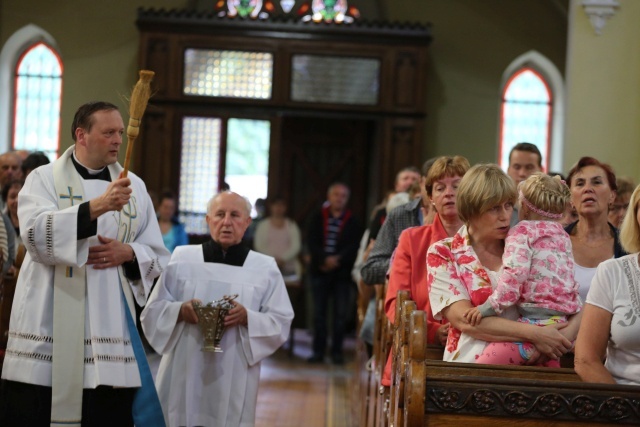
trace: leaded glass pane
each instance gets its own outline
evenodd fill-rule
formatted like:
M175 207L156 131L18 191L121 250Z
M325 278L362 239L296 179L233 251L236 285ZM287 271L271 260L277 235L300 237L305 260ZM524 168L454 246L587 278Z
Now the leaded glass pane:
M264 52L258 52L218 50L186 49L184 57L185 68L183 93L188 95L238 98L263 99L270 99L272 90L273 54Z
M182 141L180 181L179 216L189 234L209 234L208 228L205 219L208 200L218 191L220 139L221 120L217 118L185 117L182 123Z
M505 91L505 100L515 102L527 102L550 103L550 97L545 84L537 74L530 70L525 70L517 75L512 81Z
M60 108L61 100L62 71L60 62L56 54L45 44L39 43L29 50L18 64L16 71L16 91L13 148L19 150L42 151L52 160L56 159L59 143Z
M233 191L248 198L253 206L257 198L266 198L267 194L270 138L270 122L266 120L235 119L231 118L227 123L226 169L225 180ZM255 208L251 214L256 215Z
M375 59L359 58L333 57L313 55L294 55L292 64L293 72L291 83L291 99L295 101L337 104L362 105L374 105L378 104L380 61Z
M506 171L509 161L508 156L512 147L520 142L529 142L537 146L541 153L544 164L548 164L551 109L551 96L545 83L540 76L529 69L525 69L515 76L505 89L504 100L502 106L502 134L501 167Z

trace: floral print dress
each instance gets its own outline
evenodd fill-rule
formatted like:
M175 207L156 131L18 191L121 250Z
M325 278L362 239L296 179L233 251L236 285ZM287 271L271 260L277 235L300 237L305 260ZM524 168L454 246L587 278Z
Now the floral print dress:
M494 272L483 267L470 243L468 231L465 224L454 237L445 239L432 245L427 254L427 283L433 315L436 320L442 319L442 311L447 307L458 301L469 300L474 307L483 304L492 293L498 282L499 272ZM456 328L450 327L448 338L444 353L443 360L450 361L473 363L482 353L488 343L462 333ZM518 311L513 305L502 312L501 317L513 320L518 319Z

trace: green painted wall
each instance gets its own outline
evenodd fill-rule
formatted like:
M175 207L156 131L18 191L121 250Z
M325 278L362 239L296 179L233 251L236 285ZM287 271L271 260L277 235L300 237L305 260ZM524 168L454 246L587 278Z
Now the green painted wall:
M128 96L137 79L138 57L138 31L135 25L137 7L172 8L186 8L188 0L113 0L101 2L90 2L79 0L48 1L44 0L0 0L0 47L19 29L29 24L33 24L45 30L55 39L64 64L63 96L61 118L61 150L67 148L72 142L69 127L78 106L90 100L103 100L111 102L121 107L121 111L128 111L128 104L122 96ZM125 150L120 150L123 158Z
M386 0L390 20L404 21L430 21L433 25L433 42L429 53L430 61L427 79L427 113L424 152L426 158L436 155L459 154L468 157L472 164L476 162L496 162L498 154L498 127L501 78L506 67L519 56L531 50L536 50L553 62L560 72L564 73L566 45L567 15L562 2L548 1L476 0Z
M572 0L571 25L567 63L571 74L567 80L567 101L568 107L566 119L565 166L567 170L580 156L589 155L611 164L618 175L633 177L637 183L640 179L640 76L640 0L619 0L620 6L615 15L606 22L601 34L597 35L578 1Z

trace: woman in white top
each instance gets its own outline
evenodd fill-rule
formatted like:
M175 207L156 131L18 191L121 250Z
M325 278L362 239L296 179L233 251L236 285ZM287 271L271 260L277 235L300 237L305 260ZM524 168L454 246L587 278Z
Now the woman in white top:
M603 261L625 255L618 241L618 233L616 228L608 223L609 206L616 198L616 177L611 167L591 157L582 157L573 167L568 174L567 183L571 190L571 202L577 213L579 219L565 228L571 239L575 264L575 278L579 285L580 298L584 301L597 267Z
M640 185L632 194L628 211L621 227L620 238L623 248L632 254L616 259L604 261L598 267L586 300L582 321L575 348L575 370L583 381L600 383L640 385L640 266L639 262L640 250Z
M254 238L255 251L274 257L283 275L285 282L296 282L300 280L301 276L301 266L298 258L301 248L301 239L299 227L292 219L286 217L287 209L286 201L281 197L275 197L268 202L269 216L259 221Z

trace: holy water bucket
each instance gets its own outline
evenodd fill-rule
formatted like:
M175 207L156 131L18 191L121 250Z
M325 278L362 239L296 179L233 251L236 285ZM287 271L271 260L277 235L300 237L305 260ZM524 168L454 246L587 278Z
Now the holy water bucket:
M230 296L226 295L220 300L213 301L203 305L196 303L193 304L203 336L203 344L202 351L211 352L223 352L220 343L226 329L224 325L224 319L228 312L234 305L230 302L238 296L237 294Z

